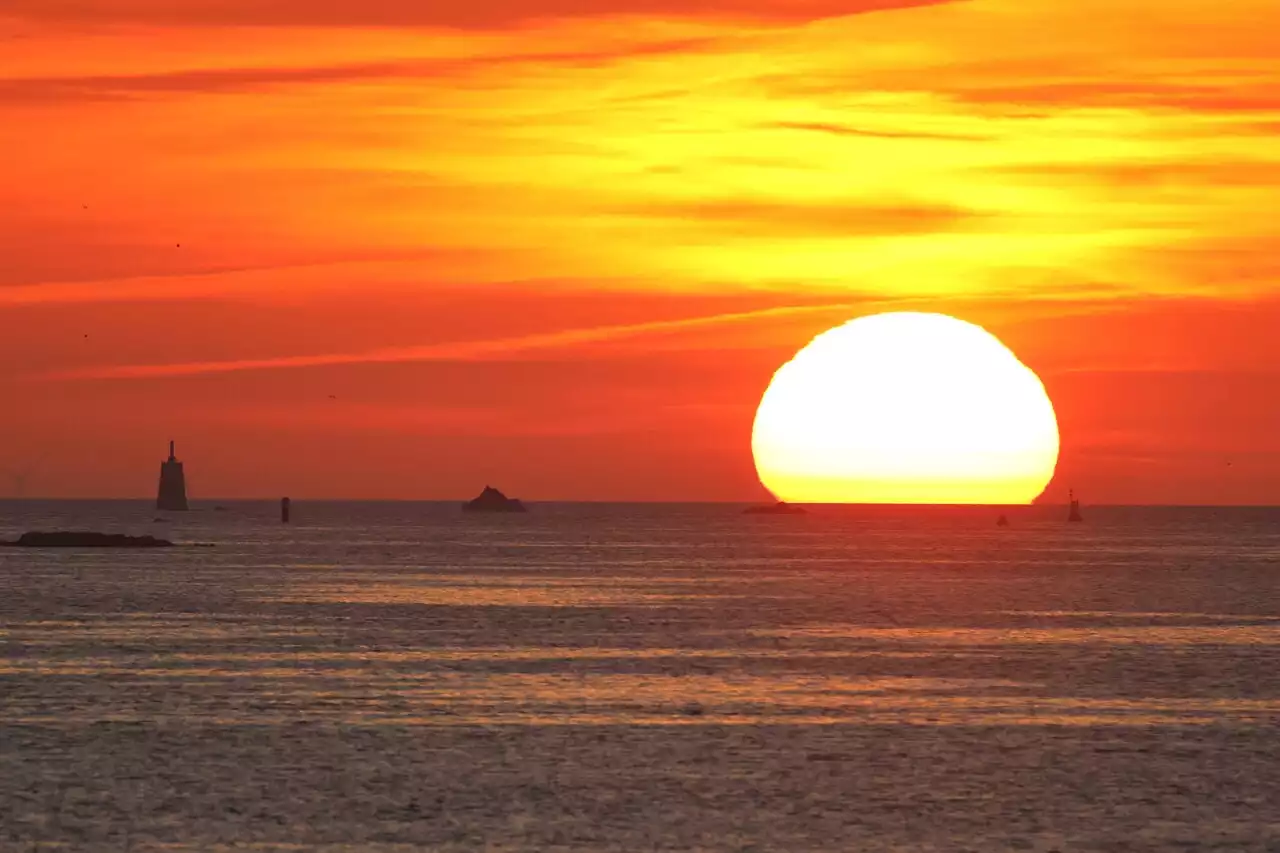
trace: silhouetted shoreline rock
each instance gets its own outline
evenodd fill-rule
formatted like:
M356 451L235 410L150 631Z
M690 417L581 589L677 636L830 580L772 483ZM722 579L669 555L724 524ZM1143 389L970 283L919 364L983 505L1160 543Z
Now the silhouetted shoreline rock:
M744 514L755 515L802 515L807 513L803 508L791 505L780 500L778 503L771 505L754 506L744 510Z
M528 511L518 499L508 497L500 491L487 485L480 495L471 501L463 504L463 510L467 512L512 513L522 513Z
M128 548L137 549L167 547L172 547L174 542L150 536L134 536L83 531L56 531L46 532L34 531L22 534L17 540L0 542L1 546L40 548Z

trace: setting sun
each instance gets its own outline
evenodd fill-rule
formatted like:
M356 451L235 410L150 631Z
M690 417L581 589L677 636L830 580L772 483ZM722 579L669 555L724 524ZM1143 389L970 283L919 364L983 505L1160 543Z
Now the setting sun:
M751 437L756 466L762 483L782 501L816 503L1018 504L1033 501L1052 479L1060 449L1056 414L1039 378L998 339L979 327L945 315L902 312L863 317L819 335L776 373L761 401Z

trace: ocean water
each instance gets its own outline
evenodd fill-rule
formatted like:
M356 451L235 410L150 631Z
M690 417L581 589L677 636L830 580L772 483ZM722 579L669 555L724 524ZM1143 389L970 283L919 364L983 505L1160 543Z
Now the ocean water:
M1280 510L1087 508L1085 525L1065 525L1061 508L1009 509L1010 528L995 527L996 509L815 508L804 517L742 516L741 507L706 505L535 505L527 516L464 516L455 504L295 503L293 525L280 525L275 504L240 503L158 518L145 502L0 502L0 538L30 529L77 528L152 534L211 546L145 552L0 550L0 850L647 851L993 851L1280 850Z

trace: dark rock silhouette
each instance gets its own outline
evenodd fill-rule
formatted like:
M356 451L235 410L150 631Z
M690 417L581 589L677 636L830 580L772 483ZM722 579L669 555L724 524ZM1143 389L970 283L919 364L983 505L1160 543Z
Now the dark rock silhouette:
M463 510L469 512L510 513L518 513L527 512L525 506L517 499L508 497L500 491L486 485L481 494L473 500L463 504Z
M997 521L997 526L1002 527L1009 527L1009 522L1007 516L1002 514L999 517Z
M175 458L175 444L171 440L168 459L162 463L159 484L156 508L163 511L188 511L188 506L185 485L185 480L183 464Z
M798 515L807 514L803 508L791 505L783 501L780 501L775 504L769 505L754 506L744 510L744 514L755 515Z
M0 545L13 547L50 548L148 548L173 547L173 542L149 536L134 536L83 531L60 531L42 532L36 531L23 533L18 540L9 542L0 542Z

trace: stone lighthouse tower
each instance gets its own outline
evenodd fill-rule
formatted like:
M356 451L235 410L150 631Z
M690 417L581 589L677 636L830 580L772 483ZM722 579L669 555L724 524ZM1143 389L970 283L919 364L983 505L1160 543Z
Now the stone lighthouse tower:
M162 462L158 488L157 509L167 511L188 511L188 506L186 494L183 464L175 458L175 443L171 440L168 459Z

